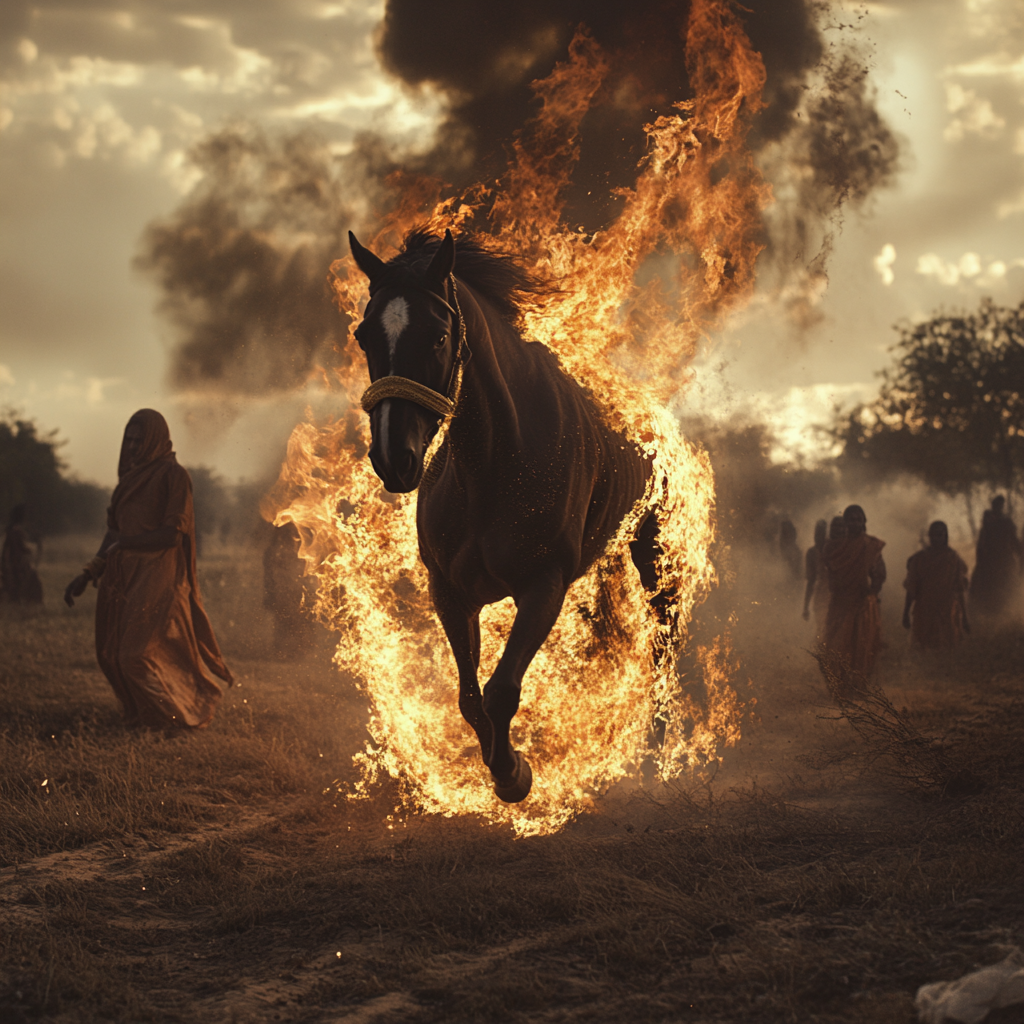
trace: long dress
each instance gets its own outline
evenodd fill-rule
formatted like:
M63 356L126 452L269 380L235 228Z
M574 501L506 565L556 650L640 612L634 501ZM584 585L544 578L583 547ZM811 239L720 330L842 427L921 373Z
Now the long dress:
M973 611L983 616L997 617L1012 609L1019 596L1021 548L1014 523L1010 517L994 510L985 510L977 542L975 569L970 581L970 595Z
M908 559L905 589L914 602L912 612L912 640L916 646L935 649L951 649L963 639L963 600L967 585L967 567L956 551L948 547L940 548L929 546L916 553Z
M877 595L868 593L872 573L881 562L885 542L866 534L827 541L822 559L828 575L830 598L823 645L848 667L865 676L871 674L881 643L881 619Z
M173 547L157 550L115 549L108 559L100 581L96 612L96 646L98 661L122 705L127 723L156 728L201 728L211 721L222 693L212 676L231 684L232 676L223 660L211 624L203 606L195 566L195 528L191 481L186 470L178 464L172 451L164 454L122 475L108 512L108 527L125 537L173 526L179 534Z

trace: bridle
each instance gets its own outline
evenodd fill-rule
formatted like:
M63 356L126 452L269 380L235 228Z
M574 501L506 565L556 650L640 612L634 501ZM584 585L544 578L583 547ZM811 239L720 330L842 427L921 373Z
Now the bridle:
M458 344L446 394L442 394L416 381L400 376L385 376L372 383L364 392L361 398L361 406L368 415L376 405L388 398L401 398L415 403L445 418L453 417L457 409L465 360L463 354L467 353L465 323L458 300L456 279L450 273L445 283L450 285L451 305L442 295L425 287L407 284L403 288L420 291L441 304L452 314L458 335Z

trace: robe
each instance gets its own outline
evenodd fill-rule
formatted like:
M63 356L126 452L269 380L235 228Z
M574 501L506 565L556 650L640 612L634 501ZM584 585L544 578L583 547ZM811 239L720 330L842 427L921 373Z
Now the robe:
M881 552L886 542L866 534L827 541L821 558L828 576L830 595L823 644L847 667L865 676L872 672L881 644L881 623L878 596L868 592L871 584L870 575L878 566L884 574Z
M970 583L970 594L973 610L981 615L998 616L1011 609L1019 597L1021 547L1013 521L1007 515L986 509L977 543L975 568Z
M904 586L913 603L912 612L912 640L915 645L925 648L949 649L957 645L963 638L963 601L967 586L967 567L956 551L948 547L940 548L930 546L909 557L907 564L907 575Z
M822 559L823 547L813 546L807 549L805 560L805 580L813 585L811 607L815 624L816 633L821 637L824 633L830 596L828 586L827 575Z
M43 599L41 581L33 565L28 533L21 524L15 523L7 529L0 555L0 594L10 601L29 603L41 603Z
M127 723L154 728L200 728L210 723L222 694L213 675L230 684L233 678L223 660L211 624L202 603L195 566L195 528L191 479L186 470L177 463L168 436L148 445L147 461L122 474L108 513L108 528L128 537L170 526L179 531L173 547L158 550L116 549L109 556L100 580L96 611L96 646L98 661L122 705Z

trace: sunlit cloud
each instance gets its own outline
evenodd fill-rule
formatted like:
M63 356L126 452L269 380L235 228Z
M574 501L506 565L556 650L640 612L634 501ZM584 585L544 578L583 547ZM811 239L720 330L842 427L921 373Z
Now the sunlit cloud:
M988 99L978 97L973 90L967 90L957 83L949 83L946 88L947 92L947 110L955 116L944 130L943 137L948 142L960 142L969 134L975 134L987 138L998 137L1007 122L993 110L991 103Z
M15 377L9 367L4 364L0 363L0 386L14 386L16 382Z
M896 251L894 246L890 243L886 243L878 254L873 258L873 266L880 276L884 285L889 286L894 282L895 277L892 267L896 259Z
M1024 267L1024 258L1018 258L1008 261L993 259L986 266L977 252L965 252L956 263L947 261L933 251L918 257L916 271L920 275L932 278L942 285L954 286L963 282L972 282L982 287L990 287L1003 281L1011 268Z

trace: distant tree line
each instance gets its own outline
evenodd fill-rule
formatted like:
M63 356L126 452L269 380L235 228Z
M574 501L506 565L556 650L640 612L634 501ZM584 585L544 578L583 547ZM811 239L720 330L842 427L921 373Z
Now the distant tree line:
M903 475L915 477L937 492L966 498L971 515L970 499L978 488L1001 489L1012 495L1024 486L1024 305L1002 308L986 298L975 313L941 314L921 323L898 325L898 340L893 347L894 365L882 373L878 397L837 418L833 432L840 449L838 466L843 475L864 481Z
M35 422L10 412L0 414L0 534L8 522L12 509L19 504L26 505L26 525L32 534L42 537L77 532L98 533L104 531L110 496L110 489L77 480L68 474L67 465L60 456L60 449L65 442L58 438L58 431L42 432ZM258 513L259 501L269 484L259 481L229 485L208 466L188 467L192 479L197 531L198 536L240 543L255 541L262 523Z
M0 415L0 523L5 527L14 506L26 504L26 525L32 533L42 536L81 531L95 531L103 528L110 492L104 488L67 477L65 464L58 454L62 443L57 438L57 432L40 433L35 423L10 412Z

